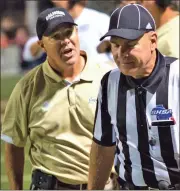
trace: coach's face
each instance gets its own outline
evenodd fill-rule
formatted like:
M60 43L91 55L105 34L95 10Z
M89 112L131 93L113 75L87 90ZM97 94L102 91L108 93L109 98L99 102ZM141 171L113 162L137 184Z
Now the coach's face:
M79 57L80 53L80 48L78 34L77 29L74 25L70 24L63 24L65 25L61 25L58 29L48 36L43 36L42 40L39 42L47 54L48 60L50 64L53 68L57 70L59 69L63 70L67 68L67 67L71 67L78 62Z
M146 33L141 37L139 39L133 40L122 39L122 38L112 36L110 41L111 43L111 48L114 59L121 72L126 75L131 76L135 78L139 78L144 77L149 75L149 68L153 69L151 67L152 64L154 67L154 63L152 63L153 58L152 58L157 47L157 36L156 32L152 31L147 33Z

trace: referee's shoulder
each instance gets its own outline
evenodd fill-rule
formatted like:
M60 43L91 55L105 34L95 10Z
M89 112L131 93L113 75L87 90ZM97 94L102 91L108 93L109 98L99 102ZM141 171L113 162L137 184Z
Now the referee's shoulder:
M101 85L104 85L106 83L107 84L109 82L114 82L118 80L121 72L120 72L119 68L113 68L113 69L109 71L103 76L101 81Z
M169 58L174 58L176 60L172 61L171 66L177 68L178 69L179 68L180 60L177 58L171 57ZM178 71L179 73L179 70Z
M170 68L170 71L173 72L174 75L177 75L175 74L179 75L179 68L180 60L177 58L163 55Z

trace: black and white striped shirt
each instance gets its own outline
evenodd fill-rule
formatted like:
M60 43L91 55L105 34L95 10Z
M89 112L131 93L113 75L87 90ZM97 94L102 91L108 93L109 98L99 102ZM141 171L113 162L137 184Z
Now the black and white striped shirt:
M180 167L179 138L179 60L169 57L165 57L157 51L157 55L156 66L152 73L141 85L137 85L132 78L133 77L123 75L117 68L107 73L103 78L101 82L101 87L99 92L97 106L93 140L97 143L104 146L111 146L116 144L115 168L121 180L123 180L133 184L136 186L148 186L158 188L158 181L164 180L173 185L180 182ZM155 125L151 126L153 122ZM175 121L174 125L171 124ZM162 122L159 124L156 122Z

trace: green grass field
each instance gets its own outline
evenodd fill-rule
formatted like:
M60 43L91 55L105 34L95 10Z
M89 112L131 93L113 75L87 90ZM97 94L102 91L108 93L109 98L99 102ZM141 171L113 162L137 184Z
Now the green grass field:
M4 77L6 76L2 77L1 75L1 101L5 102L8 100L10 93L11 95L12 90L17 82L20 78L22 76L18 76ZM0 184L1 190L8 190L9 188L9 183L7 177L5 167L5 165L4 160L5 162L4 155L4 143L5 142L1 141L1 175ZM28 150L29 144L27 144L26 151L25 163L24 172L24 189L29 189L29 187L31 179L31 166L28 155ZM1 108L1 118L2 116L2 111L5 108ZM2 117L1 120L2 122ZM1 106L2 107L2 103Z

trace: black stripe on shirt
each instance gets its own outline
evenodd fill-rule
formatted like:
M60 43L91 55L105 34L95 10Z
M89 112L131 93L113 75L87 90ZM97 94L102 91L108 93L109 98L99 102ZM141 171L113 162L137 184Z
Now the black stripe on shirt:
M125 159L124 163L125 163L124 167L125 171L124 178L125 176L126 181L132 184L133 184L132 179L132 166L131 168L132 163L130 159L129 147L127 143L127 138L126 121L126 97L127 92L122 90L124 85L125 79L124 75L120 75L118 91L117 109L117 128L119 132L119 138L122 144L122 152L124 153ZM120 172L119 173L120 175Z
M98 98L97 99L96 107L95 114L94 123L93 134L94 136L95 126L95 125L97 117L99 105L100 104Z
M180 172L178 172L178 168L177 163L174 157L174 153L173 144L171 133L171 128L168 124L168 126L158 126L159 138L161 151L161 155L167 168L169 175L170 180L172 185L180 181ZM166 108L164 109L170 109L172 108L168 108L168 92L169 76L170 66L169 63L167 68L166 66L166 73L165 77L164 77L161 85L158 89L156 93L157 93L156 104L158 105L162 105Z
M150 157L149 148L149 141L147 125L146 118L146 91L141 88L139 90L139 88L135 90L136 94L135 95L136 109L137 123L138 141L138 148L140 155L142 168L144 180L148 187L149 186L155 188L159 187L158 186L158 183L155 175L153 162Z

